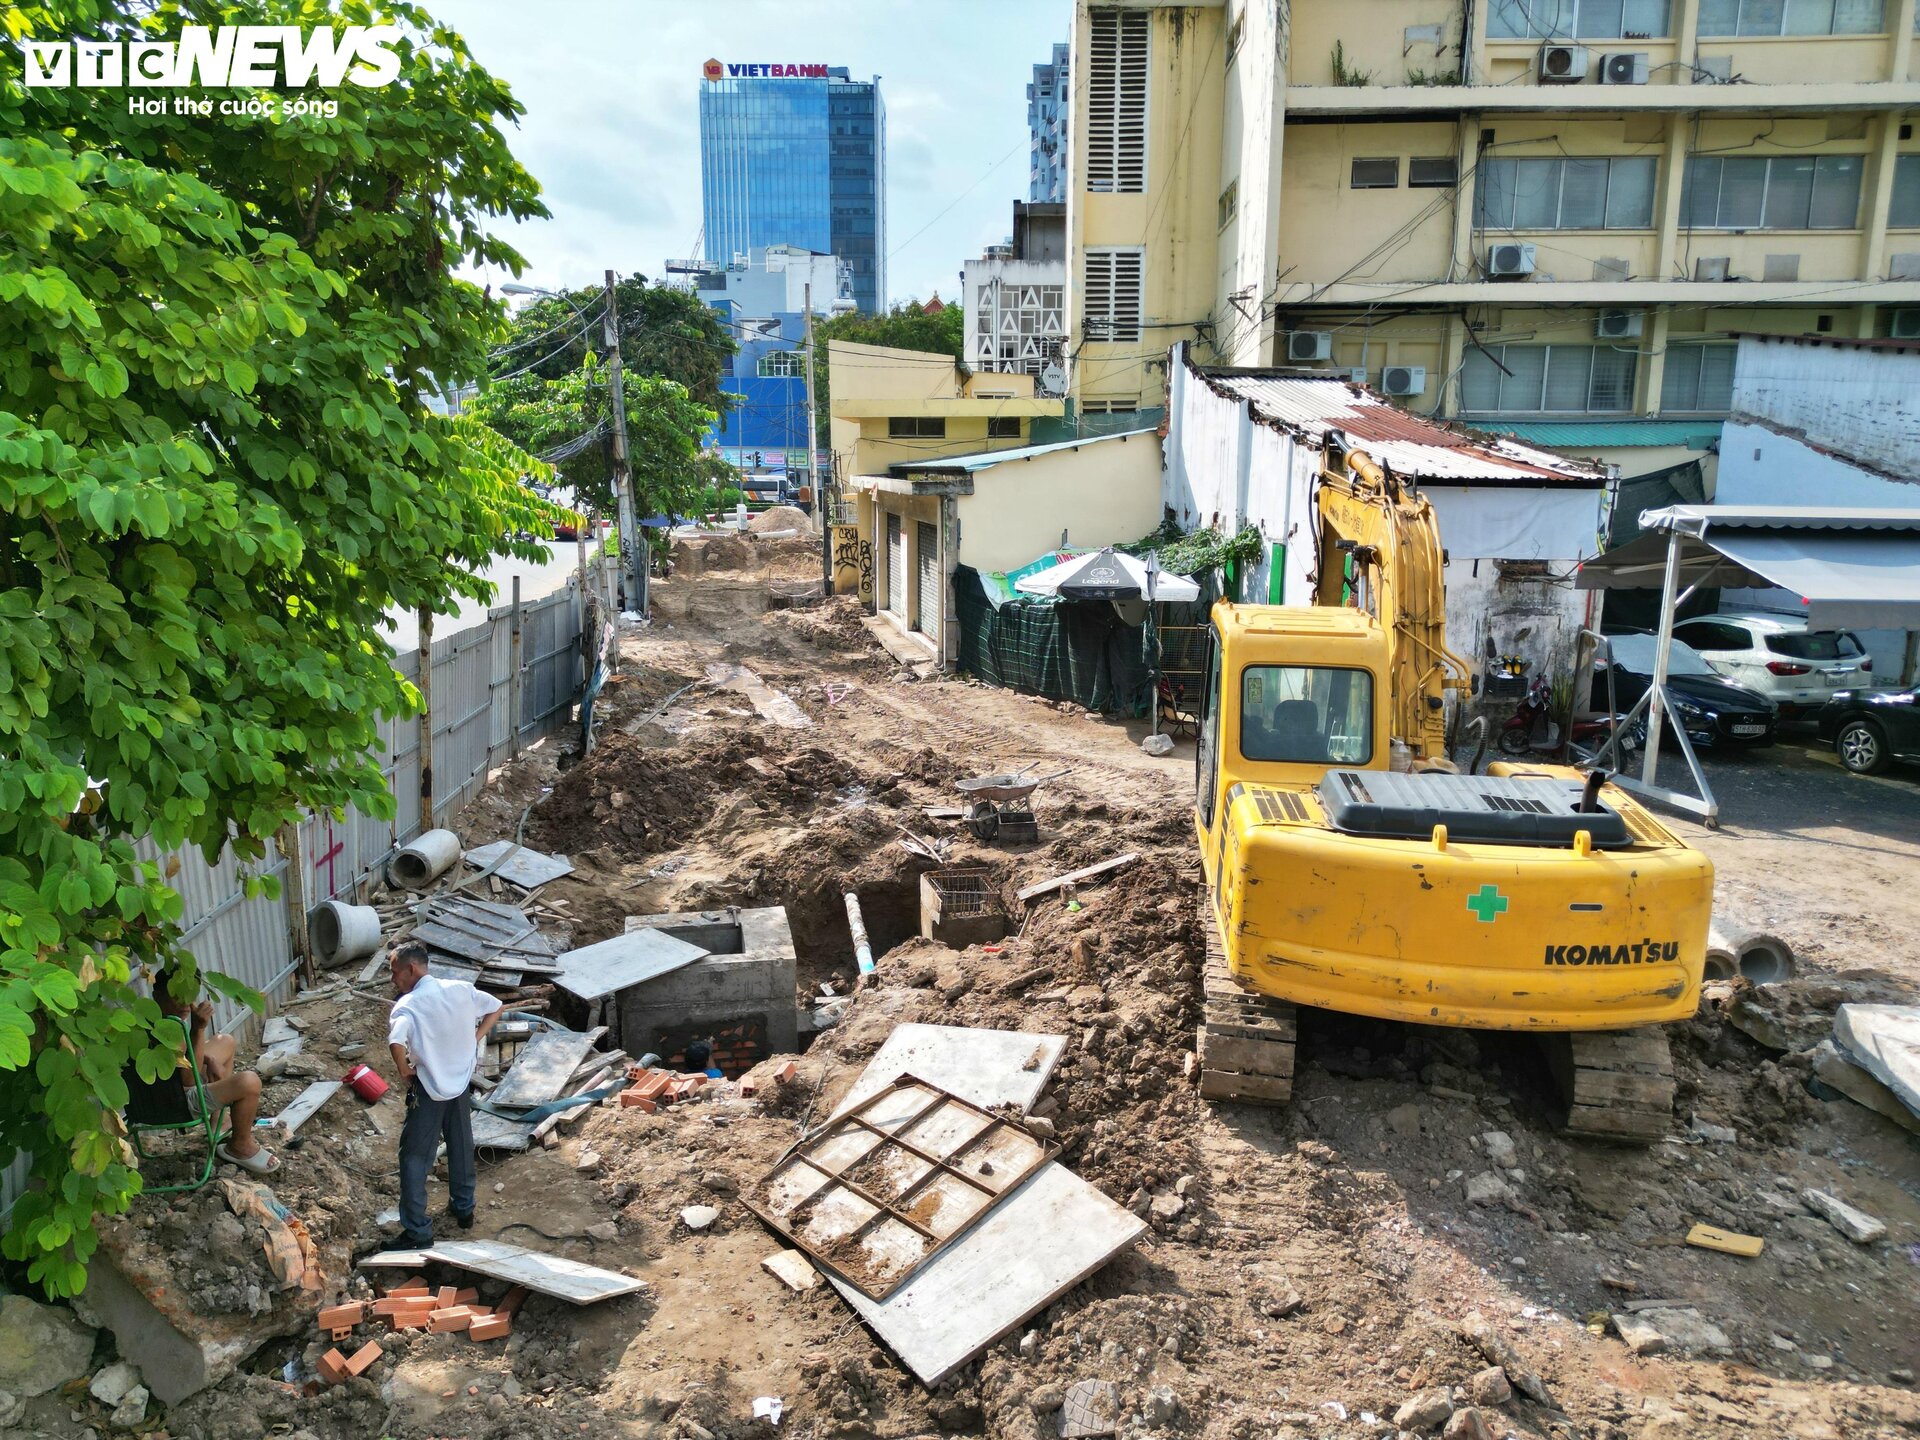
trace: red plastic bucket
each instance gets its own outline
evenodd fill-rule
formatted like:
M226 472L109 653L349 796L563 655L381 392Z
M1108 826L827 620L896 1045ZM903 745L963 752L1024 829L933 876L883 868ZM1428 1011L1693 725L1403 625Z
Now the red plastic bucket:
M388 1090L388 1085L379 1075L363 1064L353 1067L343 1078L343 1083L364 1101L370 1104L378 1101Z

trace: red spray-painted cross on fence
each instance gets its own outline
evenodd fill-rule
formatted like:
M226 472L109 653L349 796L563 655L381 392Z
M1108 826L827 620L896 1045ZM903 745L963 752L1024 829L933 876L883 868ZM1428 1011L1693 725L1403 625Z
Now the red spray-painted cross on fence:
M327 816L324 821L327 848L315 858L313 868L317 872L324 866L326 874L326 898L332 898L337 894L338 886L335 871L335 861L344 851L344 844L335 834L331 817Z

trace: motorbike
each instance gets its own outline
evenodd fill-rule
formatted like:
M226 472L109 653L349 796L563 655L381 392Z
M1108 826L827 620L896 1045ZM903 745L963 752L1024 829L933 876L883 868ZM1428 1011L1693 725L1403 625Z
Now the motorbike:
M1524 698L1502 727L1497 738L1498 749L1507 756L1518 757L1535 752L1545 753L1557 749L1561 740L1560 725L1553 719L1551 692L1545 678L1536 676L1529 684ZM1597 716L1573 721L1570 748L1579 756L1590 757L1604 745L1613 732L1618 716ZM1637 723L1623 738L1613 758L1617 767L1624 758L1620 751L1632 751L1644 745L1644 727Z

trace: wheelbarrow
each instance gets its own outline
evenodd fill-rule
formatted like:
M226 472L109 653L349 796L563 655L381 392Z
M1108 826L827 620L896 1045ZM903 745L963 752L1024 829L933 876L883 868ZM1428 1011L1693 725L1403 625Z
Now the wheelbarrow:
M1031 795L1040 785L1070 772L1071 766L1039 777L1027 775L1040 762L1035 761L1017 771L977 777L954 783L967 802L965 822L972 833L982 841L992 841L1003 825L1029 839L1037 838L1037 823L1031 810Z

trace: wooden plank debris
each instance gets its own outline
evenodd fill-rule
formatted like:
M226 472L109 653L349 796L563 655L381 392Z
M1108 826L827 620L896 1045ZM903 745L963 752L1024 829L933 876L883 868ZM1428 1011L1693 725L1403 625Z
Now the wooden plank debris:
M1028 886L1016 892L1017 901L1027 903L1057 891L1067 885L1077 885L1091 879L1101 878L1135 863L1140 857L1137 852L1128 852L1117 857Z
M530 891L575 871L567 857L550 855L502 840L465 851L466 860L483 871L493 866L492 875Z
M1103 1267L1146 1233L1145 1223L1057 1162L1048 1162L968 1233L950 1245L884 1300L873 1300L836 1276L827 1277L849 1304L926 1386L932 1387L1005 1334Z
M1686 1244L1746 1258L1757 1257L1764 1248L1764 1240L1703 1224L1695 1224L1685 1238Z
M560 970L554 982L582 1000L593 1001L678 970L709 955L708 950L653 929L639 929L567 953L559 958Z
M570 1031L556 1030L539 1034L521 1049L508 1073L492 1094L489 1102L499 1108L531 1108L556 1098L593 1044L587 1036Z
M315 1081L299 1094L281 1113L265 1123L278 1131L282 1140L289 1138L343 1088L343 1081Z
M1066 1037L1042 1033L912 1024L897 1025L833 1112L835 1120L892 1084L907 1073L985 1110L1011 1104L1024 1114L1032 1109L1064 1053Z
M644 1289L644 1281L607 1269L498 1240L440 1241L425 1249L380 1252L359 1261L359 1268L402 1268L410 1270L435 1261L479 1273L578 1305L591 1304Z

